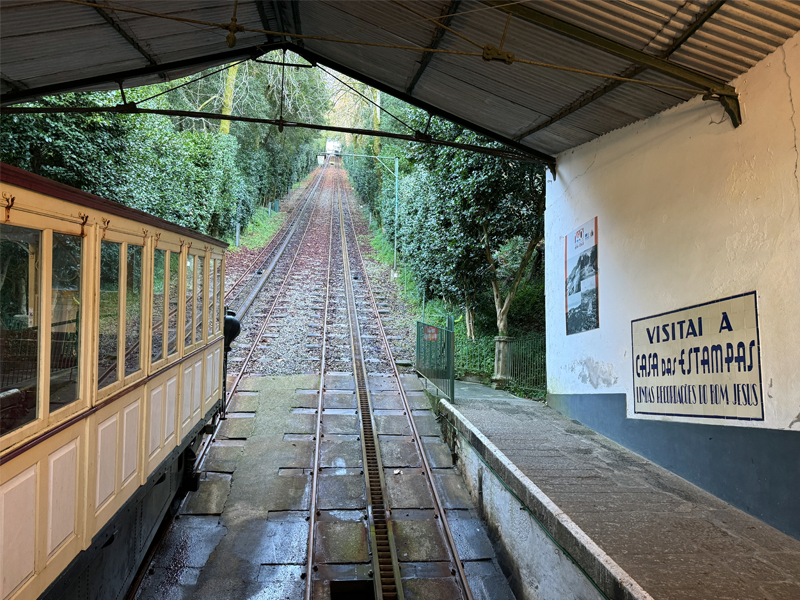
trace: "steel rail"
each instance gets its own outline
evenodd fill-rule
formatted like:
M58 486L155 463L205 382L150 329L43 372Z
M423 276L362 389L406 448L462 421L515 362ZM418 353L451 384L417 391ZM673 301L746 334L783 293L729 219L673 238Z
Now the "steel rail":
M435 517L440 522L453 559L466 600L474 600L467 579L464 569L457 550L456 544L445 513L441 499L436 487L429 462L419 433L413 418L412 411L395 362L390 347L382 321L380 317L361 250L352 216L352 211L348 210L349 219L355 242L358 259L362 266L364 282L372 308L377 320L380 337L391 364L392 371L398 383L399 391L412 432L413 439L417 445L427 480L435 502ZM346 201L350 209L349 200L345 194Z
M291 273L301 249L313 218L313 214L318 209L318 201L314 207L298 244L291 262L261 326L258 331L243 362L240 370L237 374L229 390L224 402L224 411L226 412L236 390L257 347L257 341L263 336L264 332L269 325L270 319ZM203 441L194 464L194 471L199 472L202 468L203 463L210 447L211 443L216 437L222 422L220 419L215 427L214 432Z
M264 271L261 277L256 283L255 287L240 305L236 308L236 318L242 321L246 315L256 298L260 293L264 285L271 275L286 248L291 241L297 229L301 225L300 220L302 215L298 215L298 219L286 233L285 237L282 242L270 264ZM322 179L321 176L317 181L312 189L309 193L309 197L315 193ZM309 217L310 224L313 210ZM308 223L306 229L308 228Z
M391 512L386 504L386 486L368 385L368 379L361 342L361 334L351 276L345 219L340 188L337 181L337 193L340 222L344 277L354 374L360 421L361 441L367 500L368 521L370 526L370 539L372 552L373 580L377 600L404 600L402 581L391 519Z
M306 571L306 585L305 596L306 600L312 600L312 587L314 539L316 522L318 477L320 469L321 429L322 421L324 390L324 379L326 363L328 316L330 300L331 266L333 255L333 223L334 213L331 201L330 213L328 259L325 290L321 352L320 375L317 404L317 419L314 439L315 443L314 460L312 467L312 481L310 505L308 548Z
M244 273L232 284L230 289L225 295L225 302L229 304L235 301L241 293L241 290L237 291L236 295L231 296L236 289L248 275L252 275L258 270L263 267L269 257L274 251L276 246L284 239L287 232L301 217L308 205L313 192L321 179L328 165L327 159L313 186L307 187L305 193L305 197L292 212L289 219L283 225L277 234L247 266Z

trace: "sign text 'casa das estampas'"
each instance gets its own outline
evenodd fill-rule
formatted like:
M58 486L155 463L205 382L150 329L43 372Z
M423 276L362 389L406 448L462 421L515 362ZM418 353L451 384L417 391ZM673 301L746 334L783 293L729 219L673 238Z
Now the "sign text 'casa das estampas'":
M755 291L744 294L632 321L634 413L642 414L748 420L764 420L761 379L760 346Z

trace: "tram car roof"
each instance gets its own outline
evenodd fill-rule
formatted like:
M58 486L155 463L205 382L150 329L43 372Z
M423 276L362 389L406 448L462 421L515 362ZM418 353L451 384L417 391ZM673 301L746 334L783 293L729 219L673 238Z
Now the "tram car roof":
M0 181L88 208L93 209L185 236L217 246L225 249L230 245L226 242L218 239L160 218L148 213L95 195L73 187L4 163L0 163Z

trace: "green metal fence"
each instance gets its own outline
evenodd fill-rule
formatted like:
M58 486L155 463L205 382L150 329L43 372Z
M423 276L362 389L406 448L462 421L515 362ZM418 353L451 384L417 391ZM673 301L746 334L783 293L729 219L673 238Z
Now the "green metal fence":
M416 370L452 401L455 395L455 367L454 352L455 346L454 323L452 317L448 317L446 327L440 327L417 321L416 357Z
M544 397L546 393L546 351L545 336L540 334L512 340L509 349L510 354L509 371L510 378L509 387L512 392L533 398ZM458 377L469 375L490 378L494 373L495 341L493 337L471 339L458 339L455 348L455 370Z
M513 340L510 349L510 391L534 398L542 398L546 396L547 388L546 365L546 344L544 335L537 335Z

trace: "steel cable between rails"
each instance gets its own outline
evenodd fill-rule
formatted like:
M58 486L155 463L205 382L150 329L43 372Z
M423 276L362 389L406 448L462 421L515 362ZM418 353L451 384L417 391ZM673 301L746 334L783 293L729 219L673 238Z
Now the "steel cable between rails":
M400 568L393 531L391 511L386 504L387 490L368 384L368 374L363 352L361 324L358 312L359 300L353 285L354 277L352 268L349 248L353 236L348 236L344 206L340 187L337 185L337 197L340 219L341 245L348 320L350 327L351 352L362 443L362 451L367 498L367 515L369 523L375 591L402 600L403 593ZM358 296L363 296L362 290Z
M334 214L333 205L331 201L330 206L329 238L325 298L323 321L320 372L320 378L318 390L317 415L315 434L315 442L314 461L312 467L312 484L310 506L308 549L306 572L306 587L305 596L306 600L310 600L312 592L312 576L315 526L316 522L318 477L320 468L321 432L324 391L324 378L326 362L328 315L330 303L331 272L333 239L333 226Z
M225 295L225 303L233 303L241 295L241 291L236 289L244 278L255 273L258 269L263 267L270 255L285 237L286 234L301 216L308 204L311 194L316 187L324 171L327 167L327 160L314 184L306 188L305 198L300 201L288 219L277 233L255 258L250 261L242 275L232 284L229 290ZM259 267L254 266L259 263Z
M417 446L424 470L436 507L436 511L441 516L438 520L441 524L447 542L467 600L474 600L456 545L441 499L432 476L432 472L421 438L414 421L412 411L395 362L394 362L384 327L380 317L369 277L358 240L357 233L350 208L349 195L346 191L345 200L348 206L348 215L358 257L361 266L365 284L373 311L377 322L383 347L390 360L391 367L398 385L399 392L412 432L412 436Z

